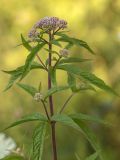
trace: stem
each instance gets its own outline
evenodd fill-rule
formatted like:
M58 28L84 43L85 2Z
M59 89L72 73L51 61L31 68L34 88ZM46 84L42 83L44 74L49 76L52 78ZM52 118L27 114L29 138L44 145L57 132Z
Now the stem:
M74 93L72 93L67 99L61 109L59 113L61 114L62 112L65 108L68 103L71 99L73 97Z
M37 53L36 55L37 57L40 62L46 71L48 71L48 70L45 65Z
M44 101L41 101L44 107L45 112L48 119L50 122L50 119L46 106Z
M53 160L57 160L57 155L56 142L55 127L55 122L51 122L51 126L52 138L52 142L53 156ZM49 69L51 66L51 60L52 56L51 58L52 54L51 56L52 46L51 41L53 37L53 34L52 36L50 31L49 33ZM49 96L50 111L51 116L53 116L54 112L54 109L52 96ZM49 71L48 72L48 89L52 88L51 87L51 79Z
M60 55L58 59L56 62L53 67L54 70L55 68L59 62L62 57Z

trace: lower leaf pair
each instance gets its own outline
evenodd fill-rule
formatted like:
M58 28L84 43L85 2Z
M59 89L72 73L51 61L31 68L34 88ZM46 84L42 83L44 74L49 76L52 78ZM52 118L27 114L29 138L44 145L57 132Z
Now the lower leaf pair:
M96 158L98 155L101 159L102 160L102 156L100 152L100 150L101 150L98 142L97 141L96 137L86 124L85 125L84 121L90 121L97 122L103 124L109 124L104 121L96 117L91 116L80 113L76 114L67 115L63 114L57 114L52 116L51 118L51 122L53 121L58 122L62 124L73 128L77 130L83 134L90 143L96 152L96 154L89 157L90 158L85 160L95 160L95 156ZM42 156L44 144L45 135L47 130L46 129L48 124L50 124L47 119L47 117L39 113L34 113L34 114L26 116L8 126L7 129L21 124L30 121L38 121L40 122L36 129L34 130L33 137L33 156L34 160L41 160L42 158ZM94 158L94 159L90 159L91 157Z

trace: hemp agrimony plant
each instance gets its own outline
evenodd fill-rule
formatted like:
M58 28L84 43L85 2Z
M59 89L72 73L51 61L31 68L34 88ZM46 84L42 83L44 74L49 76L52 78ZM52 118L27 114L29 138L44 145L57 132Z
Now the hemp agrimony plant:
M76 65L90 60L89 59L77 58L73 56L70 50L74 45L87 49L90 53L94 54L93 50L91 49L85 41L75 38L69 36L65 30L67 27L67 22L56 17L45 17L37 22L33 27L29 33L27 40L21 35L22 45L28 50L29 54L27 57L24 65L17 68L17 69L9 71L3 71L11 75L9 82L5 90L10 89L17 80L19 80L16 84L31 95L35 101L42 104L44 109L44 114L38 113L33 113L30 115L25 116L11 124L7 129L23 123L31 121L37 121L38 125L33 132L32 155L31 160L42 160L42 156L44 144L44 140L46 135L48 125L51 129L51 136L52 160L58 160L57 154L56 137L56 130L57 121L64 125L71 127L84 135L90 143L95 151L96 152L85 160L95 160L98 156L101 160L102 158L99 145L97 142L95 137L90 129L86 125L85 121L92 121L100 123L106 124L104 121L92 116L81 113L77 113L65 114L63 113L68 103L75 94L84 90L91 90L96 91L94 87L95 86L106 91L116 94L109 86L104 83L104 81L88 71L83 70L79 65ZM48 85L48 89L43 92L41 89L42 82L38 87L38 89L26 84L20 82L34 69L40 70L44 70L48 76L46 82ZM71 93L61 107L60 112L55 113L56 106L54 104L53 94L67 89L71 89ZM68 79L68 85L61 86L57 83L56 74L57 70L61 70L66 72ZM48 56L44 61L41 58L42 53L44 48L44 52L47 52ZM76 78L80 79L80 83L77 83ZM57 49L52 48L56 46ZM79 159L77 155L76 154L76 158Z

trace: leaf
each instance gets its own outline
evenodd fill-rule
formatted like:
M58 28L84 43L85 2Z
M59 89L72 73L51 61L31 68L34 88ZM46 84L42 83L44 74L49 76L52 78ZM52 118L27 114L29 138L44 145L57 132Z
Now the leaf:
M32 113L34 114L24 116L24 117L14 122L6 128L5 129L5 130L13 127L21 124L26 122L33 121L47 121L47 118L43 115L39 113Z
M73 119L69 116L62 114L56 114L58 115L53 115L51 119L52 120L58 122L60 122L77 130L81 132L87 139L95 150L95 151L99 152L100 151L100 147L98 142L97 141L96 137L93 133L83 122L79 120L75 120ZM102 160L102 155L101 158Z
M99 154L100 153L96 152L94 153L85 159L88 160L96 160L99 155Z
M83 78L91 83L96 86L102 89L118 96L118 95L112 88L107 85L106 85L104 81L93 74L87 71L85 71L81 69L78 67L71 65L65 64L63 65L58 65L57 68L60 69L64 70L72 74L74 74Z
M64 114L56 114L52 116L51 120L53 121L60 122L66 125L74 128L75 129L80 130L79 126L72 120L72 118Z
M73 47L75 45L73 43L69 42L65 47L65 49L69 49Z
M38 92L39 91L35 88L29 85L25 84L17 83L18 86L27 92L32 96L36 95L34 94Z
M90 59L85 59L73 57L68 57L70 58L61 59L58 64L71 63L76 63L83 62L90 61Z
M56 70L52 68L49 69L49 70L51 78L51 79L53 86L57 86L56 74Z
M5 73L13 75L11 74L17 74L18 72L22 74L24 66L25 65L21 66L15 69L16 70L11 70L7 71L5 70L1 70ZM30 69L30 70L40 68L40 69L44 69L42 65L34 61L34 63L33 61Z
M13 154L13 155L6 156L5 158L0 159L1 160L25 160L23 156L22 158L22 156Z
M100 154L99 155L101 159L102 160L103 160L103 158L100 152L101 150L101 148L97 139L95 135L87 125L80 120L74 120L74 121L81 129L83 134L87 139L90 143L96 152Z
M68 48L69 48L69 44L71 48L72 44L75 45L82 47L83 47L93 54L94 54L94 52L85 41L81 40L80 40L76 38L71 37L65 34L59 33L58 31L57 35L61 37L57 39L57 41L68 42L69 43L67 47Z
M96 117L91 115L87 115L82 113L77 113L69 115L72 119L76 120L80 120L91 121L98 123L100 123L106 125L111 125L109 123L103 120L102 120L98 117Z
M27 42L21 33L21 38L23 46L29 51L33 50L32 49L31 45L30 47L28 40Z
M44 142L46 131L46 124L47 123L43 122L39 124L39 127L38 125L34 132L33 137L33 159L36 160L41 160L42 158L44 143Z
M91 90L96 92L96 90L93 86L88 83L84 83L86 82L77 84L76 91L76 92L88 90Z
M74 75L68 72L67 75L68 73L68 85L72 87L71 88L72 92L76 92L77 88L76 87L76 80L74 76L72 76Z
M21 73L15 73L17 74L13 74L10 78L8 83L4 90L4 92L11 88L16 80L20 77Z
M52 44L57 46L60 47L61 47L61 44L57 41L55 39L51 41Z
M57 92L59 92L70 88L72 86L58 86L60 87L55 86L53 87L46 92L45 95L44 99L48 98L48 97Z
M38 52L45 44L46 43L40 43L42 44L38 44L36 47L32 48L31 52L27 57L23 70L22 77L21 75L21 80L25 77L30 70L32 63L35 57Z
M5 89L3 90L6 91L12 87L15 81L19 78L20 78L20 77L22 74L24 66L21 66L17 68L17 69L9 71L2 71L4 72L11 75L11 76L7 85ZM40 69L38 68L43 69L45 68L41 67L43 66L36 62L33 62L31 66L30 70L35 69Z

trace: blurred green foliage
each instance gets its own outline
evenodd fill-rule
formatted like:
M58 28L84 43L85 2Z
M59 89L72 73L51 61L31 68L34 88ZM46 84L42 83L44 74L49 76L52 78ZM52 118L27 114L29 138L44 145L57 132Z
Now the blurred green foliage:
M79 49L75 47L72 51L74 55L81 58L82 54L85 58L93 58L93 64L87 62L86 65L82 65L81 67L92 70L96 75L102 79L120 93L120 23L119 19L120 15L120 1L118 0L77 0L58 0L54 1L50 0L9 0L0 0L0 68L6 70L14 69L16 67L24 63L24 61L28 53L23 47L14 48L15 45L20 43L20 36L21 32L26 37L28 32L36 21L45 16L57 16L67 20L69 25L70 35L85 40L93 48L96 53L94 57L88 54L86 50ZM89 124L96 134L101 143L105 160L118 160L120 156L120 124L119 126L120 118L120 102L119 98L99 90L97 93L89 92L83 92L76 96L68 105L66 112L70 113L73 112L81 112L93 115L97 115L110 122L115 126L110 128L109 128L96 124ZM7 92L1 93L7 83L9 76L1 72L0 73L0 125L2 130L5 127L11 122L25 114L43 110L42 107L32 100L31 97L24 92L15 85L12 89ZM75 131L69 130L62 126L58 126L57 134L59 159L65 160L67 159L72 160L76 160L74 153L76 153L83 158L93 152L92 148L80 134ZM28 154L30 148L32 132L31 132L36 123L32 123L25 125L8 130L7 133L13 137L17 142L19 147L24 148L24 151ZM38 87L39 81L43 82L42 88L46 87L46 82L47 76L44 72L33 71L34 73L28 75L28 77L23 81ZM63 100L70 94L68 90L63 93L58 93L54 96L55 100L56 111L63 104ZM50 159L51 155L51 144L47 143L44 154L44 159ZM58 72L57 76L60 84L64 83L66 81L66 77L64 73ZM42 58L46 57L43 50L41 53ZM46 140L49 142L50 138L49 135ZM73 137L75 133L76 137Z

